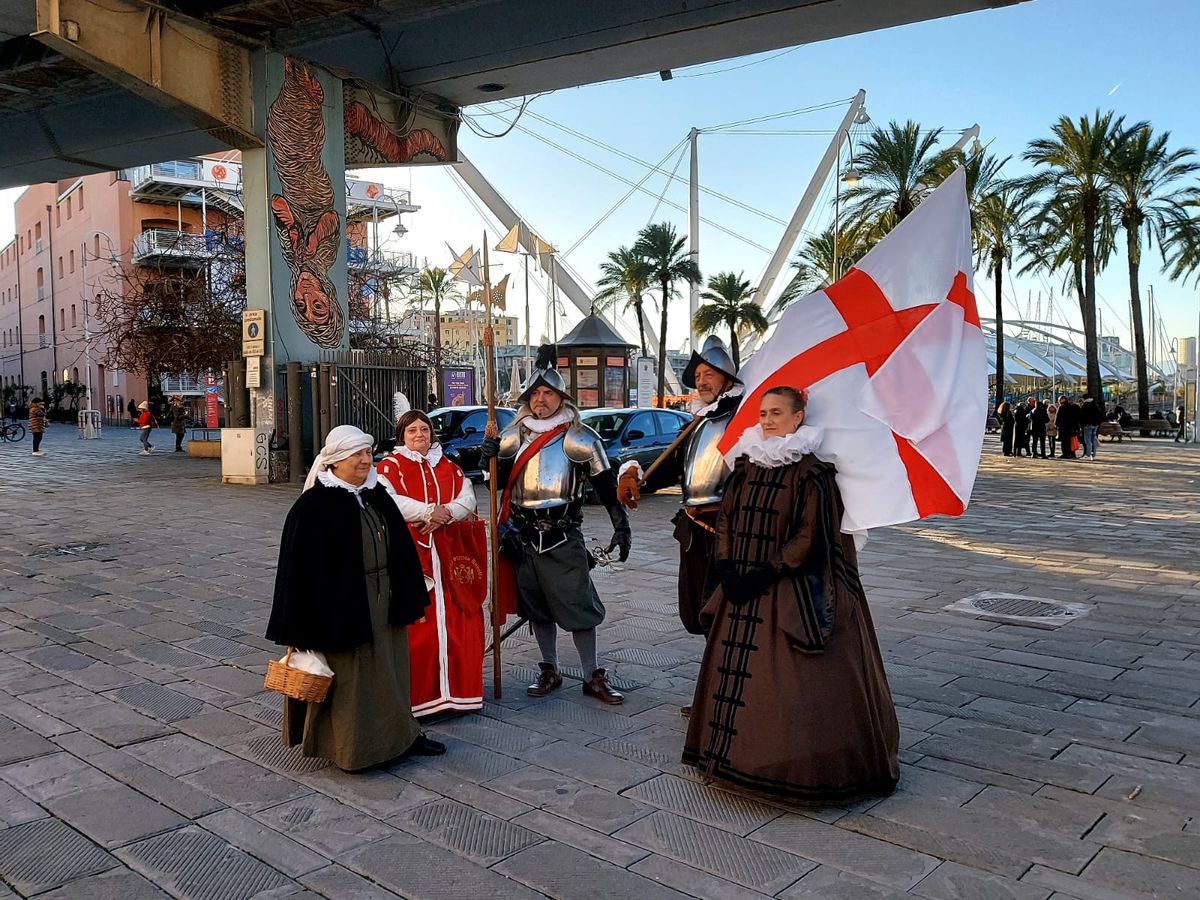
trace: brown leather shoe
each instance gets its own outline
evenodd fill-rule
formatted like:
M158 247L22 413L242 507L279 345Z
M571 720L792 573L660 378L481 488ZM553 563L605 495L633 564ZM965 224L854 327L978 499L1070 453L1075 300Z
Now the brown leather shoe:
M528 695L536 697L542 697L547 695L561 687L563 680L555 665L542 662L539 666L540 672L535 683L529 685L526 690Z
M599 668L594 671L589 679L583 685L583 692L587 695L595 698L606 704L615 705L623 704L624 699L623 695L612 688L609 684L606 669Z

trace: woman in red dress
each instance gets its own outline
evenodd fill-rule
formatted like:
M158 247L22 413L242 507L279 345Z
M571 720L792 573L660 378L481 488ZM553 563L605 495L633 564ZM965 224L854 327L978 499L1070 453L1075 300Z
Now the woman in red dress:
M378 473L407 522L420 557L430 598L425 618L409 627L412 709L417 717L450 710L463 711L482 708L484 637L484 618L481 598L462 586L464 560L455 560L458 578L451 578L451 556L463 552L458 542L451 544L453 523L471 518L477 509L473 487L460 468L442 455L441 445L435 441L432 423L425 413L412 409L398 419L396 448L378 464ZM486 559L465 561L469 580L471 573L481 580L486 577Z

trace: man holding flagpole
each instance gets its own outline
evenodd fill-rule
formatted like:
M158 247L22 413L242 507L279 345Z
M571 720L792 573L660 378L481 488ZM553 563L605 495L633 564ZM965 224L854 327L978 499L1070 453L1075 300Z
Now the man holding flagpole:
M483 460L499 459L497 487L504 485L498 516L506 554L515 561L519 613L531 623L542 657L538 679L526 689L530 696L543 697L563 686L557 658L557 628L571 632L585 677L582 692L607 704L622 704L624 697L610 686L606 670L598 665L596 628L605 618L605 609L590 578L590 558L581 532L584 484L586 478L609 513L614 531L608 550L619 548L619 560L627 560L632 540L626 513L616 498L616 482L599 436L581 422L574 398L568 392L562 377L553 366L553 347L540 351L537 366L519 397L520 406L515 421L496 438L486 437L480 450Z
M688 633L704 634L699 615L715 586L711 565L714 546L714 526L724 483L730 471L717 446L740 403L743 389L736 367L719 336L709 336L698 353L694 350L681 378L683 385L698 392L691 410L695 418L680 441L668 448L651 467L672 466L679 474L675 479L681 484L682 507L673 520L675 527L673 535L680 545L678 585L678 604L680 619ZM623 505L636 510L646 474L636 460L623 464L619 474L617 494Z

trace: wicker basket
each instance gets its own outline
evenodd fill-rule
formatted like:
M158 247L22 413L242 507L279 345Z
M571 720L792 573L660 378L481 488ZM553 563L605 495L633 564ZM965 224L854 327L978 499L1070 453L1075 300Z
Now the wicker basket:
M289 663L294 648L289 647L286 657L282 661L270 659L264 684L265 689L279 692L287 697L301 701L321 703L326 698L333 679L329 676L313 674L291 667Z

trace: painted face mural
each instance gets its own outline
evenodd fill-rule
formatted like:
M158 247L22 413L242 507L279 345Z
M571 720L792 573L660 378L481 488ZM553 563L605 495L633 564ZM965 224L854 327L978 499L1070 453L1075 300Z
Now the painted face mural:
M316 345L323 348L340 348L345 332L345 318L334 286L328 275L341 249L341 221L334 207L333 184L321 158L327 136L321 109L325 94L319 81L304 63L287 57L284 64L284 81L267 115L268 142L282 191L272 196L270 206L279 235L283 255L292 275L292 309L298 327Z

